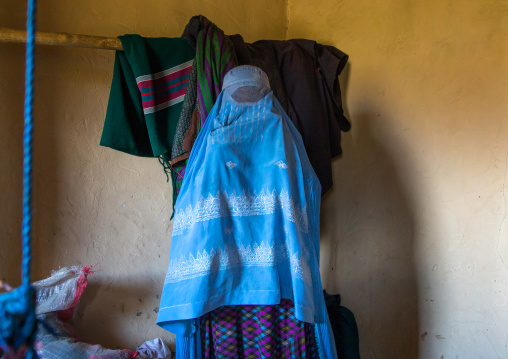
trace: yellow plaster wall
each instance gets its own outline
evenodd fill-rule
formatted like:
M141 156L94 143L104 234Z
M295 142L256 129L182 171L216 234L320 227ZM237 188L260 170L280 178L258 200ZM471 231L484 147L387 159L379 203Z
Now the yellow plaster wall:
M157 160L138 158L99 146L113 68L114 51L48 47L37 47L36 80L34 198L34 243L33 280L47 277L53 269L70 265L94 265L98 272L91 277L75 323L82 340L107 346L133 349L144 341L159 336L170 341L174 338L155 325L157 307L167 265L170 241L172 190ZM231 0L207 1L190 0L184 1L83 0L69 1L43 0L39 2L38 25L39 31L64 32L109 36L136 33L149 37L180 36L191 15L204 14L227 33L241 33L247 41L267 38L284 39L286 4L283 0L263 0L238 2ZM20 278L20 251L23 81L24 75L24 46L16 44L0 44L0 278L18 286ZM24 1L0 0L0 27L23 29L25 13Z
M179 36L191 15L205 14L227 33L241 33L247 41L261 39L308 38L336 46L352 57L341 79L347 110L354 127L343 138L344 157L334 162L335 189L322 200L322 272L325 288L343 295L343 303L354 311L359 325L362 358L493 358L506 356L508 271L508 221L506 217L508 141L508 14L505 0L425 1L339 1L265 0L236 2L231 0L171 2L158 1L43 1L39 2L39 29L108 36L134 32L146 36ZM110 51L43 47L37 48L35 164L34 280L48 276L52 269L73 264L94 264L99 271L91 277L76 323L83 340L112 347L134 348L138 343L159 336L172 341L172 337L155 327L157 301L166 268L171 232L170 216L171 190L156 160L140 159L98 146L108 97L114 55ZM23 70L24 46L0 43L0 278L19 285L20 252ZM24 2L0 0L0 27L24 28Z
M336 46L350 55L350 63L341 80L346 91L347 110L353 123L353 130L344 136L344 157L334 163L334 190L324 198L322 208L322 272L325 288L342 294L343 303L355 313L359 325L362 358L505 358L508 335L508 233L507 207L508 113L508 3L503 0L474 1L426 0L353 1L339 0L308 1L289 0L289 29L287 38L308 38Z

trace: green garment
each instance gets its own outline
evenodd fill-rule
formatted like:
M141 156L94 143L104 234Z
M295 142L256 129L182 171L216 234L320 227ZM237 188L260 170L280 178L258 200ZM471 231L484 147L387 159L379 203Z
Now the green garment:
M119 37L125 51L117 51L116 56L108 106L100 145L108 147L137 156L150 157L156 157L163 154L170 155L190 72L195 55L195 51L184 38L144 38L138 35L125 35Z

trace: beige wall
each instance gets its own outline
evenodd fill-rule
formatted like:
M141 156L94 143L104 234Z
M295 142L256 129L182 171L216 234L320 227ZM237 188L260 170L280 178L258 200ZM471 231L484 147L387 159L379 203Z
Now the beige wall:
M351 61L343 79L348 111L353 123L353 130L344 136L344 157L334 163L335 188L322 202L322 271L325 288L343 294L343 303L354 311L359 323L362 358L507 358L508 319L508 222L506 218L508 191L507 175L508 137L508 9L506 0L475 1L424 0L356 1L323 0L319 2L289 0L289 38L310 38L336 46L349 54Z
M39 1L39 29L110 36L133 32L146 36L179 36L191 15L203 13L228 33L240 33L249 41L258 39L309 38L335 46L352 56L342 78L348 112L354 129L343 137L344 157L334 162L335 189L322 200L322 275L326 289L343 294L343 303L354 311L359 324L362 358L505 358L508 335L508 221L506 217L508 141L508 13L505 1L390 0L385 2L324 0L320 2L296 0L282 1L265 0L237 2L231 0L171 2L158 1ZM47 276L53 268L75 264L94 264L99 271L91 279L76 321L82 340L111 346L133 348L142 341L166 334L155 326L157 301L167 264L171 231L170 216L171 190L156 160L140 159L98 146L108 97L114 55L110 51L39 47L37 53L35 166L34 281ZM23 45L0 44L0 226L0 277L19 285L22 135ZM0 27L23 28L24 7L17 1L0 0Z
M172 341L171 336L155 325L157 308L167 266L170 243L172 190L157 160L137 158L99 146L113 68L114 51L70 48L37 47L34 194L34 247L33 280L47 277L54 268L71 265L94 265L98 272L91 277L76 322L82 340L108 346L133 349L144 341L160 336ZM39 31L57 31L108 36L136 33L146 36L180 36L191 16L203 13L228 33L242 33L247 41L268 38L285 39L285 1L261 0L245 2L241 6L232 0L210 1L145 1L123 0L107 1L91 0L67 1L47 0L39 1L38 26ZM24 46L15 44L0 44L0 241L0 276L14 285L19 285L21 201L22 127ZM24 1L0 0L0 27L24 28Z

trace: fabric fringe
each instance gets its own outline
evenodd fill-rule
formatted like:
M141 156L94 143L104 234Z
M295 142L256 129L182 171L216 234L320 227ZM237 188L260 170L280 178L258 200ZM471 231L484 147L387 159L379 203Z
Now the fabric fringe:
M177 188L176 184L178 177L178 173L172 169L170 156L166 153L159 156L158 157L159 162L162 166L168 183L171 177L172 187L172 214L170 220L172 220L174 216L175 206L176 201L177 197Z

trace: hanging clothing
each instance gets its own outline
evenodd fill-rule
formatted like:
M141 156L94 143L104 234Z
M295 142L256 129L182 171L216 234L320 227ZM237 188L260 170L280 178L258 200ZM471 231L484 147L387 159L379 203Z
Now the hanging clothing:
M354 314L347 308L341 305L341 297L339 294L333 295L324 292L324 296L334 336L338 358L341 359L360 359L359 340L358 330Z
M125 35L120 37L124 51L116 51L114 69L106 117L100 144L133 155L147 157L159 157L169 178L170 172L173 183L173 205L177 198L176 185L176 174L171 172L170 159L182 154L178 153L173 154L175 136L180 136L182 129L177 127L178 123L190 118L194 105L192 101L192 93L196 91L196 76L192 77L192 73L195 51L184 38L144 38L138 35ZM191 96L185 96L189 87Z
M188 158L194 141L198 131L190 131L193 126L192 119L195 111L197 111L197 71L196 60L194 59L191 72L189 78L186 92L182 108L178 122L177 121L176 131L172 147L170 160L173 165Z
M279 305L260 306L252 305L224 306L208 313L200 318L201 351L202 358L222 358L227 359L250 358L257 359L280 358L319 359L319 355L315 337L315 333L313 324L300 321L294 316L294 305L290 300L282 299Z
M352 126L344 114L340 86L338 79L348 60L348 55L332 46L325 46L310 40L301 39L284 41L262 40L251 44L245 43L241 35L226 35L213 24L214 31L220 34L219 41L236 60L239 65L252 65L261 68L268 76L274 94L301 135L309 158L322 186L322 194L326 193L333 185L331 159L342 154L341 143L341 131L348 132ZM212 23L203 16L194 16L189 22L182 36L187 39L193 48L205 48L203 41L210 41L208 32L200 30ZM222 76L214 76L212 80L219 84ZM210 58L208 63L213 67L214 58ZM179 180L183 180L183 173ZM216 90L216 86L210 87ZM203 120L207 117L202 115Z
M282 299L290 299L294 304L294 315L297 319L314 325L317 344L321 358L336 358L335 347L323 297L319 269L319 215L321 187L309 161L300 135L274 96L265 73L253 66L242 66L233 69L225 76L222 90L194 144L181 192L176 203L169 265L163 289L157 323L162 327L184 338L185 346L196 344L199 325L198 318L222 306L239 305L279 305Z
M175 199L179 193L187 166L187 159L196 137L215 102L222 88L222 81L226 73L238 64L232 43L222 30L204 16L193 16L182 35L196 51L197 95L196 109L190 121L178 123L183 132L187 134L186 143L182 143L185 152L177 158L171 158L172 175Z
M318 177L322 187L322 194L326 193L333 185L331 159L342 154L341 143L341 131L349 131L351 126L343 111L341 93L338 77L343 70L348 60L348 55L333 47L319 44L314 41L301 39L283 41L265 40L258 41L251 44L245 43L241 35L233 35L228 38L233 42L239 65L252 65L260 68L267 73L275 96L301 135L311 164Z
M171 176L173 192L173 208L180 190L186 166L187 160L198 132L199 114L197 100L197 64L195 59L194 59L182 108L179 119L177 123L176 130L171 153L161 154L160 161L164 168L167 175Z
M204 123L217 98L221 91L222 87L222 81L227 72L237 65L237 60L232 42L229 39L217 26L204 17L200 17L200 30L197 37L196 48L196 57L198 68L198 100L201 123Z
M124 51L116 51L114 70L105 122L100 144L107 147L134 155L146 157L155 157L171 152L174 137L178 120L180 116L195 53L186 40L181 38L144 38L138 35L125 35L120 37Z

